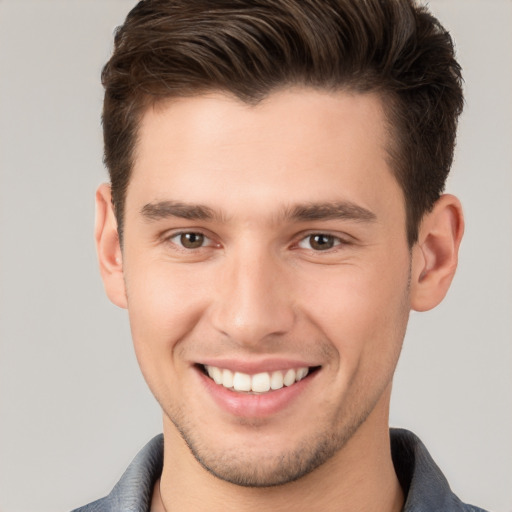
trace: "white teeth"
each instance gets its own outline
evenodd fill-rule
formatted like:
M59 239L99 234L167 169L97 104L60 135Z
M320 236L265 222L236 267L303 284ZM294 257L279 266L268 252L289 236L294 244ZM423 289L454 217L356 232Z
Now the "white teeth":
M209 367L209 374L217 384L222 384L223 380L222 372L219 368L215 367ZM211 374L210 374L210 370L211 370Z
M283 382L285 386L289 386L295 383L296 375L296 374L295 370L291 369L289 369L284 376L283 381Z
M268 373L260 373L252 376L252 391L257 392L266 392L270 390L271 385L270 381L270 377Z
M233 379L233 388L237 391L251 391L251 376L247 374L236 372Z
M282 372L278 371L272 373L270 385L271 389L276 390L280 389L284 386L283 380L283 376Z
M297 382L303 379L308 373L308 368L299 368L296 372L296 380Z
M205 366L206 370L209 376L219 385L240 392L246 392L265 393L271 390L276 390L280 389L284 386L290 386L306 377L309 372L309 368L305 367L294 369L275 371L271 373L265 372L251 375L240 372L233 372L227 369L223 369L212 366Z
M225 387L229 388L233 387L233 382L234 378L233 373L229 370L226 369L222 370L222 385Z

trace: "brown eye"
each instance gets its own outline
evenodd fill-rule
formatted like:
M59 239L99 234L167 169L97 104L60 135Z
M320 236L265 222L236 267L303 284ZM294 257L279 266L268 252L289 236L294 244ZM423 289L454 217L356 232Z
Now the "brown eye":
M340 244L340 239L334 236L326 234L319 233L317 234L313 234L306 237L299 242L299 247L307 249L311 249L315 251L323 251L331 249L336 246Z
M329 235L319 234L310 236L310 246L315 250L326 250L332 248L334 245L334 237Z
M194 249L202 247L205 241L205 236L200 233L183 233L179 235L179 241L182 246L187 249Z

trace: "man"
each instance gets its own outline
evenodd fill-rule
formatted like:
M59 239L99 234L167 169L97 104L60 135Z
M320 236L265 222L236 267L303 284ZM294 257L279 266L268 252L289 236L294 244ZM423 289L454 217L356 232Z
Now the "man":
M331 511L374 510L384 511L481 510L458 501L422 443L408 431L388 430L388 414L392 380L411 310L430 310L444 298L455 271L464 222L458 199L442 193L452 160L457 118L462 108L461 79L450 36L426 10L406 0L219 0L148 0L138 3L117 33L114 54L103 70L105 158L112 182L98 189L96 239L102 276L109 299L129 312L134 346L144 377L163 410L164 435L153 440L139 454L110 495L79 510L90 511L314 510Z

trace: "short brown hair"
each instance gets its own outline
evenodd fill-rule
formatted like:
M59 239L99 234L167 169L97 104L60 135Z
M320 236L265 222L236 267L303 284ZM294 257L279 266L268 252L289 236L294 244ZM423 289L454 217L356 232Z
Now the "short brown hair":
M114 53L102 71L102 82L105 88L103 119L105 162L109 170L120 239L122 235L125 196L133 163L139 121L148 105L163 98L194 95L213 90L229 92L244 101L255 104L277 88L298 85L335 91L376 92L381 95L390 130L388 151L393 172L404 193L407 216L407 238L411 247L417 239L419 223L442 193L453 158L457 121L463 106L460 67L455 59L452 38L435 17L412 0L143 0L136 5L116 32Z

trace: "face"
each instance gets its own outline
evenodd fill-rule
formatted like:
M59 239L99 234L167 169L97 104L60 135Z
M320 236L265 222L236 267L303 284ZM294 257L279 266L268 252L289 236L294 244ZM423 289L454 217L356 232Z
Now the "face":
M212 473L225 480L251 486L275 485L296 479L339 454L363 423L387 429L387 420L374 411L387 409L391 380L399 354L409 313L410 250L407 246L403 195L387 164L385 119L378 96L308 90L287 90L274 93L256 106L249 106L229 96L216 94L173 100L149 110L142 119L133 173L126 196L123 266L126 299L137 356L145 378L163 409L167 428L180 433L194 457Z

